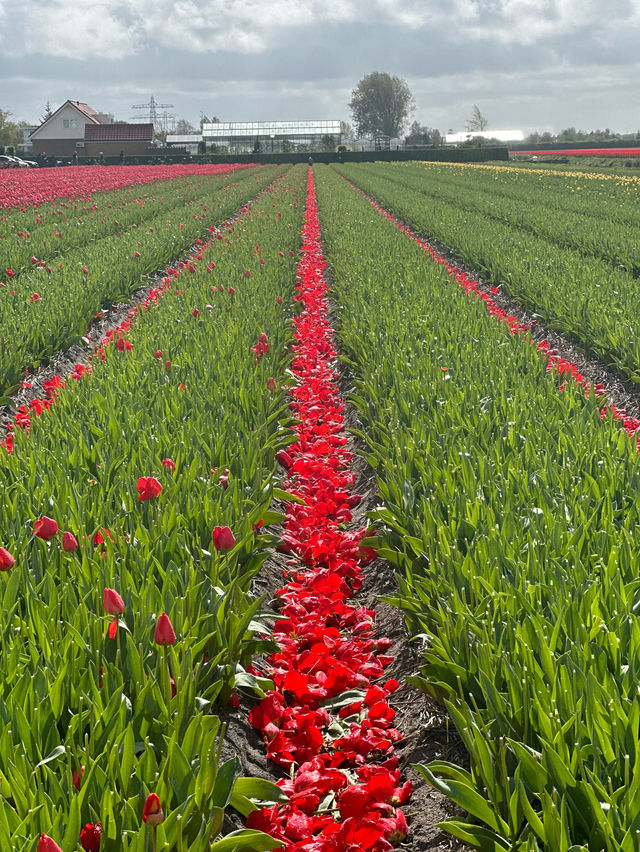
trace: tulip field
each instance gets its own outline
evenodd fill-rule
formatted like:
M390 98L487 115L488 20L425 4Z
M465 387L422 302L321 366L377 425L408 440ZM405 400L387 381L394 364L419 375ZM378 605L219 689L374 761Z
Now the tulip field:
M637 180L455 163L225 167L42 170L37 182L12 175L0 221L0 769L0 848L22 852L267 852L377 852L476 848L486 852L634 852L640 849L640 580L640 422L611 405L604 384L589 384L574 364L493 299L508 293L557 333L634 384L640 379L637 337ZM403 728L400 700L420 704L424 692L439 704L467 757L405 763L401 748L422 732ZM415 652L400 669L370 601L382 593ZM431 801L453 802L428 842L421 828ZM417 798L418 783L435 798Z

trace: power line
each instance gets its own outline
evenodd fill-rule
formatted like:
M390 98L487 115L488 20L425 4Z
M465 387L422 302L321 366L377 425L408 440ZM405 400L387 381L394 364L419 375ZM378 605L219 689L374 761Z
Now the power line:
M169 119L175 118L175 114L168 114L167 109L175 108L173 104L169 104L157 103L152 94L148 103L132 105L131 109L140 110L145 110L145 113L134 116L134 120L146 121L153 124L156 132L167 132ZM160 116L159 112L160 110L165 110Z

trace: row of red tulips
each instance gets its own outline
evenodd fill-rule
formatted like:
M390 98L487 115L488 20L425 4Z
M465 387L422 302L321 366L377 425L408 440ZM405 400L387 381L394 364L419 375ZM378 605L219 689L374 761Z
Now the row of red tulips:
M389 639L375 636L375 612L348 602L362 584L364 566L376 555L366 546L367 529L344 530L361 498L352 492L354 476L349 469L352 454L347 450L342 401L337 385L339 376L335 368L337 353L328 316L327 286L312 173L310 169L301 261L298 267L298 291L295 299L304 308L295 321L292 370L299 383L290 390L290 407L296 419L296 441L277 458L287 470L286 488L301 500L288 506L281 548L290 555L285 586L277 591L283 617L274 628L279 650L269 658L265 673L276 685L250 714L250 723L262 733L269 758L292 774L279 784L290 800L250 814L248 824L284 842L287 852L384 852L403 841L408 826L400 806L411 796L411 782L402 783L393 744L401 735L393 726L394 713L388 697L399 685L394 679L384 680L384 669L393 659L384 653L392 645Z
M55 200L59 202L62 198L90 197L97 192L175 178L186 175L199 174L224 174L238 169L249 168L251 164L212 165L184 164L169 165L152 165L126 166L105 168L100 166L62 167L53 169L19 170L4 172L0 193L0 208L19 208L23 210Z

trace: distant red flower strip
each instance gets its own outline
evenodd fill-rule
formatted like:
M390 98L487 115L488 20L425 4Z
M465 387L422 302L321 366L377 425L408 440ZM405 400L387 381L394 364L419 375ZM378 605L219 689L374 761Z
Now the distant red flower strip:
M292 369L299 382L290 392L290 407L297 422L295 443L278 453L278 461L288 470L287 489L304 500L304 504L289 503L281 549L290 554L285 586L278 591L283 619L277 621L274 630L279 650L269 658L267 673L276 686L250 713L250 723L262 733L269 758L288 772L288 778L279 782L290 801L251 813L247 823L283 841L287 852L384 852L403 840L408 830L401 807L411 794L411 782L402 783L392 745L401 737L393 726L394 712L387 700L399 683L384 678L384 670L392 658L384 654L392 642L374 636L374 612L347 602L362 584L363 568L372 554L362 544L366 530L345 531L360 497L350 492L355 478L348 468L353 455L348 451L335 360L337 355L329 322L327 292L313 179L310 169L301 261L298 267L298 292L294 298L305 308L296 319Z

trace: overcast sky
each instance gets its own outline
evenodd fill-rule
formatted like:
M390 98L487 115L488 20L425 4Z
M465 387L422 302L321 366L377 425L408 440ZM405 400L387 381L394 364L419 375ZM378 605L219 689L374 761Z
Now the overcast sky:
M369 71L384 71L406 78L418 105L413 119L441 130L463 130L474 104L478 105L493 129L558 130L567 126L589 129L609 127L622 133L640 129L640 0L134 0L0 0L0 108L12 110L13 119L39 123L47 99L54 109L70 97L123 120L132 120L131 105L147 101L152 93L158 102L175 104L170 112L197 125L201 112L228 120L311 119L350 119L349 101L353 87Z

